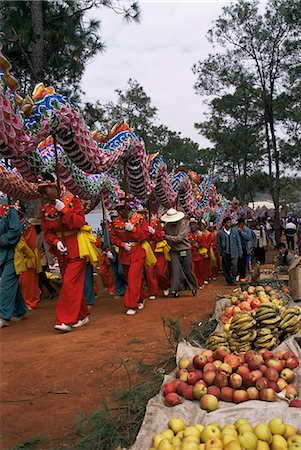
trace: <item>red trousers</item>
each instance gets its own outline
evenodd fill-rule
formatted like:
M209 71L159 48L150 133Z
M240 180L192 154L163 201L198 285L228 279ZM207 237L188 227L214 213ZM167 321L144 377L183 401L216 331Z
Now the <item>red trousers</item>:
M203 277L205 281L209 281L209 280L211 273L210 262L210 258L206 258L201 260L201 264L203 275Z
M62 273L63 281L62 287L60 293L56 307L56 324L74 324L85 317L90 314L86 302L84 295L84 284L86 265L86 261L80 258L70 259L65 258L60 264L60 268Z
M140 259L133 262L129 265L122 264L123 268L124 274L127 280L127 285L124 297L124 307L132 309L137 309L139 301L143 301L146 296L143 287L142 283L143 277L143 270L144 266L145 258L144 259Z
M35 269L29 268L24 272L20 274L19 282L24 300L27 306L33 309L37 307L40 300L40 296L41 292L39 286L38 279L38 275Z
M115 285L113 272L110 263L109 265L105 264L100 264L99 273L99 275L102 281L104 287L108 289L108 291L114 293L115 291Z
M192 261L192 266L193 272L197 281L199 287L203 286L205 278L204 279L204 274L203 270L202 261L200 260L196 261Z
M147 267L145 268L149 294L150 296L158 294L158 286L162 290L166 290L170 288L170 283L166 273L166 263L164 255L165 254L155 253L156 259L157 257L157 262L155 266Z

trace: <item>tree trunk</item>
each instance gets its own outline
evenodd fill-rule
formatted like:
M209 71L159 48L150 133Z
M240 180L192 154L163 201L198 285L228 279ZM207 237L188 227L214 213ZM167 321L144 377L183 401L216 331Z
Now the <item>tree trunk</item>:
M44 63L44 39L43 16L43 0L35 0L31 2L31 18L34 37L31 53L31 60L33 71L32 83L33 87L38 83L43 81Z
M275 238L278 245L280 242L280 210L279 212L280 204L280 168L279 153L276 139L274 123L274 117L273 112L272 105L269 105L269 110L268 108L269 113L268 117L269 121L269 125L271 133L272 143L273 149L273 153L275 165L274 193L273 198L275 210L275 216L274 220L275 226Z

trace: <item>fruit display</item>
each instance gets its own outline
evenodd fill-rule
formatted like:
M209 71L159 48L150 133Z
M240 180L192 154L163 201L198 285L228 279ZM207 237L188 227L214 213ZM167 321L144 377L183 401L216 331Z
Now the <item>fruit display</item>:
M192 359L184 358L180 359L175 380L162 386L162 390L165 406L174 406L181 403L181 397L191 401L196 400L200 402L200 407L208 412L218 409L218 401L222 400L226 402L240 403L249 400L262 400L270 402L275 401L277 392L284 391L286 397L289 401L298 398L298 388L294 385L295 375L294 371L299 365L299 361L293 352L283 352L275 354L267 349L262 349L258 352L252 350L236 355L224 347L217 347L215 351L206 349Z
M234 314L240 311L253 311L257 309L261 305L266 304L268 301L277 307L285 306L288 302L288 300L284 292L280 290L275 290L270 287L272 286L249 286L247 290L243 291L234 292L230 297L231 305L226 306L224 313L219 320L225 325L224 330L229 332L229 326L232 318Z
M296 427L285 422L279 418L274 418L266 423L259 423L253 426L246 418L240 418L234 423L228 423L223 427L217 422L213 422L207 425L199 424L187 426L181 418L174 417L168 420L168 428L157 434L152 437L152 447L148 450L216 450L220 449L229 450L301 450L301 436L300 431Z

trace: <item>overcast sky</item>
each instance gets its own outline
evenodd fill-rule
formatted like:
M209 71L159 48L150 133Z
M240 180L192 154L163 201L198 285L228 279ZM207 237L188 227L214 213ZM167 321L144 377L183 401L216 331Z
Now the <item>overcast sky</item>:
M203 114L206 110L202 97L195 94L193 87L196 78L193 74L191 68L198 60L206 58L209 52L213 50L206 38L206 34L212 23L220 14L223 7L230 1L192 1L186 0L180 1L140 0L142 15L140 24L132 23L128 24L123 22L120 16L110 11L102 10L94 10L94 15L101 20L101 36L106 45L106 51L98 55L87 67L82 83L83 89L86 93L86 101L94 102L98 99L103 103L111 100L116 101L115 88L125 88L129 78L134 78L143 86L147 94L151 97L153 105L158 108L159 122L165 124L173 131L181 131L183 136L187 136L206 147L209 143L204 137L200 136L194 128L194 123L202 120Z

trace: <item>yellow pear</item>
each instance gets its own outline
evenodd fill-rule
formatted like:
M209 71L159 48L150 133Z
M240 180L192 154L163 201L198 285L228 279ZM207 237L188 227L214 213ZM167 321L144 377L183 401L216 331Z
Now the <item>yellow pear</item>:
M225 445L232 441L238 440L236 436L230 435L228 434L226 434L222 436L222 440L224 445Z
M175 435L181 439L183 438L184 430L182 430Z
M200 444L199 445L199 449L197 450L205 450L205 445L206 444L202 443Z
M294 435L289 437L287 441L288 443L288 445L290 445L294 443L300 443L301 445L301 435L297 434Z
M221 430L222 430L222 426L217 422L212 422L207 425L209 426L215 426Z
M200 439L201 431L195 426L188 426L190 427L186 427L184 431L183 429L183 436L185 437L190 435L194 435L199 437Z
M273 435L275 434L280 435L284 435L286 431L286 427L287 427L283 420L279 418L274 418L270 420L268 424L271 431Z
M224 428L222 432L222 436L229 435L236 437L238 436L238 434L235 428L234 429L230 428Z
M159 444L157 448L159 449L157 450L173 450L173 446L172 445L168 439L163 439Z
M293 426L289 424L287 424L286 432L285 432L283 436L286 438L284 439L288 439L289 437L294 435L297 434L297 429Z
M155 434L153 437L152 443L153 447L157 448L159 444L164 438L161 434Z
M252 425L250 424L245 423L241 425L238 430L240 435L241 433L242 435L242 433L247 431L254 432L254 429Z
M245 450L256 450L258 442L258 438L257 438L256 434L250 431L246 431L241 434L238 436L239 441Z
M231 441L224 446L224 450L243 450L243 448L239 441L236 438L235 440Z
M169 419L168 423L168 427L172 430L174 434L176 434L181 431L185 429L185 424L183 420L175 417L176 418L173 418Z
M259 439L256 450L270 450L270 447L268 443L264 441L260 440Z
M216 438L213 438L205 443L205 450L210 450L223 449L223 443L220 439Z
M272 440L271 447L270 445L271 450L286 450L288 447L287 441L286 440L282 435L278 434L274 434Z
M201 437L202 441L206 443L209 440L215 438L221 439L221 432L219 428L215 425L206 425L204 429L201 434Z
M163 437L168 439L171 440L174 436L174 434L172 430L171 429L167 429L165 430L160 433L162 437L163 435Z
M190 442L186 442L182 444L181 450L199 450L199 444L198 444L194 442L188 441Z
M255 426L255 433L259 440L267 442L269 444L271 444L272 440L272 434L270 428L265 424L261 423Z
M236 430L236 428L234 424L228 423L223 427L222 431L223 431L227 429L232 429Z
M200 433L203 431L204 427L204 425L200 424L195 424L195 427L199 429Z
M194 442L198 444L200 443L200 438L198 436L194 435L189 435L183 438L183 443L186 442Z
M179 437L175 436L171 441L172 446L175 447L181 447L182 443L182 441Z
M249 421L248 420L244 418L241 418L237 420L236 421L234 424L237 430L243 423L245 423L249 424Z

